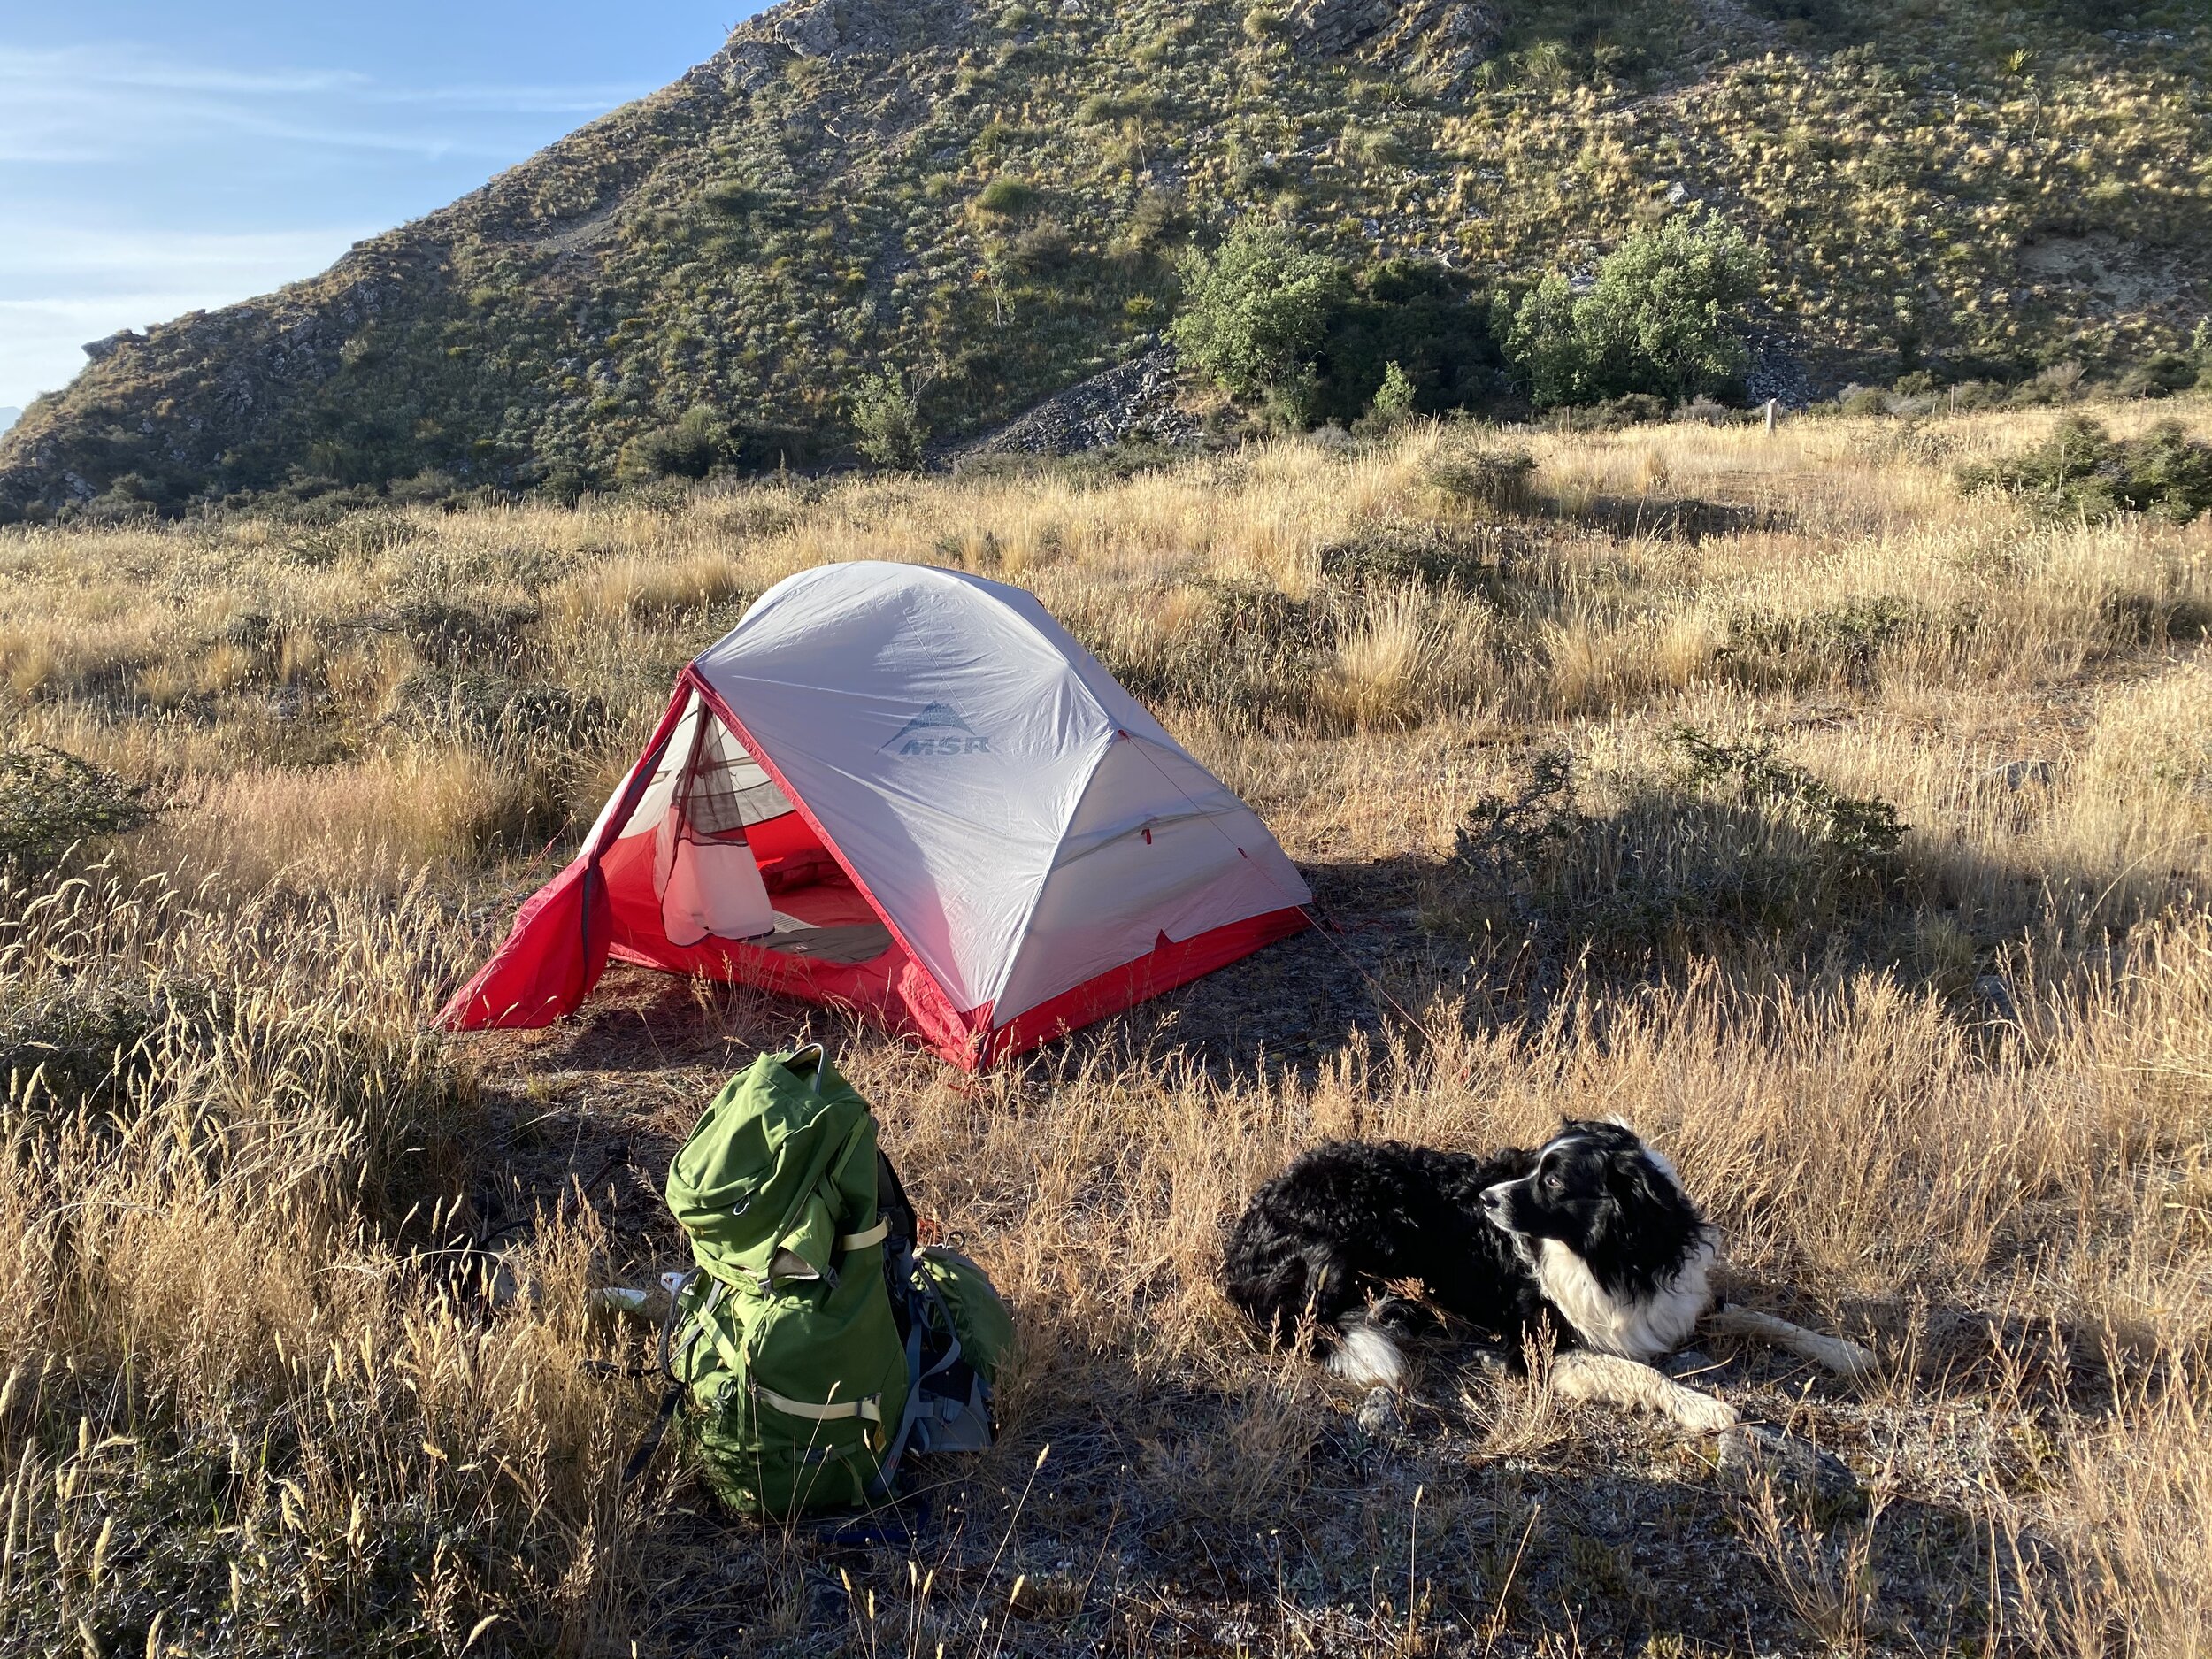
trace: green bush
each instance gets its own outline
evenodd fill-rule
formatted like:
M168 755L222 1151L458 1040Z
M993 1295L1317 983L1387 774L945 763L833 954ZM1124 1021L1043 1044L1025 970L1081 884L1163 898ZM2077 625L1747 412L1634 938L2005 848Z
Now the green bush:
M1333 317L1350 289L1345 270L1335 260L1304 248L1288 231L1247 219L1239 221L1216 254L1193 250L1180 266L1186 304L1170 330L1181 359L1208 374L1233 397L1304 397L1316 379L1316 361Z
M2142 512L2185 524L2212 509L2212 446L2192 440L2178 422L2162 421L2140 439L2115 441L2101 424L2084 415L2066 418L2042 443L2004 460L1960 469L1956 481L1964 490L1993 489L2015 495L2033 509L2055 516L2106 518L2125 511Z
M689 410L675 422L635 436L624 445L618 462L618 475L625 483L642 483L663 478L703 479L724 457L728 444L728 434L711 410L701 404Z
M1363 435L1378 435L1392 432L1405 425L1414 413L1414 387L1400 365L1394 359L1386 365L1384 379L1370 403L1368 411L1354 428Z
M1015 238L1005 254L1008 264L1015 272L1025 275L1040 275L1061 269L1069 264L1076 250L1072 234L1066 225L1056 219L1045 219L1029 227Z
M1761 253L1739 231L1716 217L1671 219L1656 231L1632 235L1600 264L1591 291L1577 296L1563 273L1549 275L1516 305L1499 301L1497 323L1509 356L1528 380L1531 397L1540 408L1591 403L1640 392L1681 403L1696 396L1738 392L1749 359L1738 314L1756 289L1763 262Z
M720 213L732 216L741 216L752 211L760 204L760 194L749 180L736 176L711 181L703 190L702 199L708 207Z
M143 826L154 814L144 786L127 783L115 774L65 751L43 744L0 752L0 870L17 879L36 879L54 870L73 849L90 846Z
M852 395L851 413L861 454L879 465L895 470L910 471L919 467L929 432L919 410L919 387L888 369L864 377Z
M1759 810L1787 818L1809 836L1816 861L1855 875L1873 875L1898 849L1907 828L1895 805L1878 796L1848 796L1801 766L1779 758L1770 741L1726 741L1683 724L1670 731L1667 743L1678 762L1680 783L1699 795L1732 796Z

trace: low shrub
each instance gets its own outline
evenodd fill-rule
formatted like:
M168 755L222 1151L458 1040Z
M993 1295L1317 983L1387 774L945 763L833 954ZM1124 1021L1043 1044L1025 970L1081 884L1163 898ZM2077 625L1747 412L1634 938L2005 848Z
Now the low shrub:
M1759 740L1730 741L1681 726L1666 734L1666 763L1657 771L1591 780L1564 750L1542 750L1524 764L1517 787L1474 807L1459 830L1452 856L1432 883L1425 909L1430 926L1466 933L1515 922L1548 944L1624 965L1680 960L1732 941L1800 940L1873 918L1886 904L1906 825L1891 802L1843 793Z
M2186 391L2200 383L2199 365L2188 356L2170 353L2158 355L2128 371L2120 380L2118 389L2124 396L2156 398Z
M91 847L145 826L156 813L145 788L66 751L43 744L0 752L0 872L17 879L36 879L55 869L73 849Z
M2122 512L2141 512L2185 524L2212 509L2212 446L2190 438L2178 421L2162 422L2141 438L2117 441L2096 420L2080 415L2064 419L2044 442L2002 460L1959 469L1955 480L1962 490L1996 490L2013 495L2035 511L2056 517L2109 518Z
M1440 453L1425 469L1423 482L1440 510L1448 514L1485 510L1512 513L1528 511L1533 503L1532 482L1537 465L1533 456L1524 449L1451 449Z
M1898 595L1859 595L1829 609L1795 616L1747 610L1730 616L1724 652L1739 664L1765 664L1784 675L1833 672L1861 683L1885 654L1908 641L1926 636L1939 626L1937 618L1923 604Z
M1324 580L1348 588L1379 583L1490 588L1494 574L1480 547L1463 532L1431 519L1384 518L1359 526L1353 534L1322 546L1316 557Z
M1384 379L1371 401L1366 413L1354 425L1353 431L1360 435L1382 436L1401 428L1413 417L1415 394L1413 385L1398 362L1393 360L1386 365Z
M119 1106L156 1065L158 1033L187 1031L204 1041L214 1033L215 1002L208 991L172 974L154 982L121 965L104 962L27 1001L0 1004L0 1078L6 1078L12 1102L42 1118L73 1113L84 1105L105 1110Z
M524 631L538 619L535 605L513 605L493 608L433 599L403 604L393 614L393 624L423 662L442 668L475 661L508 657L514 652Z
M555 684L515 681L494 674L466 672L455 675L426 674L412 677L400 687L395 697L403 721L436 735L475 745L511 762L526 762L533 755L570 754L604 741L611 727L604 700Z
M618 475L626 483L642 483L663 478L700 479L705 477L725 456L729 435L712 411L703 406L695 406L674 422L634 436L622 447L618 469Z
M1647 393L1630 393L1586 404L1557 406L1548 412L1542 424L1551 429L1575 432L1614 431L1668 419L1671 408L1664 398Z

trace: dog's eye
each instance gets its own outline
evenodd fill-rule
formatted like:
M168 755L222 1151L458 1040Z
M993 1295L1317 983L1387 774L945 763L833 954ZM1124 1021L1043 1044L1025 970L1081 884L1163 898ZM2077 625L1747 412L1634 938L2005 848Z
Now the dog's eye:
M1563 1183L1556 1173L1548 1173L1543 1179L1543 1186L1548 1191L1556 1191L1562 1189Z

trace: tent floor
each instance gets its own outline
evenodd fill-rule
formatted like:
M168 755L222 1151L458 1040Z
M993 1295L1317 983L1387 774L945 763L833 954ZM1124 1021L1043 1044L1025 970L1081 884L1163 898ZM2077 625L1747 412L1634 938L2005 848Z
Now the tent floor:
M782 954L842 964L861 964L873 959L892 947L892 935L866 900L846 880L832 878L775 895L774 933L745 942Z

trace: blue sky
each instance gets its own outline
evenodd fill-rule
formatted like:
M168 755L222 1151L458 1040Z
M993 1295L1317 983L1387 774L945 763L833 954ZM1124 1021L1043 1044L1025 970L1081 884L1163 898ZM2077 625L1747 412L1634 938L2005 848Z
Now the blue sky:
M386 0L373 6L309 0L172 0L166 5L98 0L0 0L0 408L61 387L82 365L82 342L253 296L326 267L354 241L442 205L594 116L664 84L708 56L762 0L664 0L588 5L578 0Z

